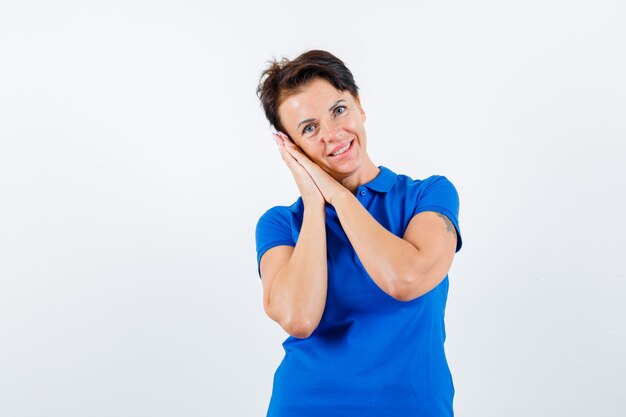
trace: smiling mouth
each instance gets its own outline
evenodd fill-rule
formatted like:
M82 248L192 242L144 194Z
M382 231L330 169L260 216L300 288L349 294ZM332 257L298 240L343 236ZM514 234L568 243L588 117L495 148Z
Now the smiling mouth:
M328 156L335 157L339 156L348 151L352 147L354 140L354 139L350 141L348 145L334 153L333 153Z

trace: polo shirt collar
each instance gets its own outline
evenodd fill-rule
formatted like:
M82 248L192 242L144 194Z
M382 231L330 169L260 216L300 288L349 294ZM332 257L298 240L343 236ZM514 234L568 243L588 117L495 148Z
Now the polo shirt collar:
M374 179L367 183L362 185L374 191L383 192L389 192L393 186L396 180L397 174L385 167L381 165L379 166L380 172Z

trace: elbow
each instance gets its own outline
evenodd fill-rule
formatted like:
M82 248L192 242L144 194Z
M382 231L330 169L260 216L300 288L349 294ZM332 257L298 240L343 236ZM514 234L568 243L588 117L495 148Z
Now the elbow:
M422 295L420 291L416 288L419 287L419 277L415 274L407 274L399 277L393 281L395 283L389 292L389 295L395 299L402 302L408 302L413 300L417 298Z
M404 291L399 289L394 289L394 291L390 292L391 297L392 297L398 301L405 302L411 301L411 300L415 298L410 295L408 291Z
M426 294L431 291L443 281L447 275L447 272L443 271L432 271L432 270L420 275L415 275L400 282L396 285L390 295L399 301L406 302L412 301Z
M403 302L408 302L413 300L417 298L418 296L410 294L411 293L405 292L399 292L392 294L392 297L398 301Z
M303 320L292 320L287 322L281 326L289 335L300 339L304 339L310 337L316 327L312 325L309 321Z
M294 317L290 318L270 307L269 303L265 303L264 308L266 313L270 318L281 326L281 328L291 336L302 339L307 338L313 333L317 326L310 320Z
M410 261L400 265L394 272L391 287L389 294L398 301L407 302L411 301L425 294L429 290L427 281L431 279L432 271L431 264L428 258L421 256L410 258Z

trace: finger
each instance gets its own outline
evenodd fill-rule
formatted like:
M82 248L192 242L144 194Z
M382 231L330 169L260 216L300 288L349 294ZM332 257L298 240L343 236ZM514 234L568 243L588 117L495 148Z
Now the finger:
M286 144L284 147L287 152L301 165L308 171L317 167L317 165L305 154L295 147Z
M301 154L305 156L307 156L306 155L302 149L292 140L285 134L281 132L278 132L280 138L284 139L283 140L283 144L287 147L289 147L297 151Z
M278 144L279 154L280 152L281 157L288 165L293 164L297 164L297 162L293 156L285 149L284 145L280 144Z
M273 133L273 136L276 143L281 154L284 152L284 148L285 148L284 144L285 142L283 138L279 135L277 133Z
M302 149L296 144L293 141L286 139L284 141L285 146L296 150L301 153L304 153Z
M275 136L277 143L281 149L281 152L288 154L283 157L283 159L287 158L292 161L297 165L304 168L305 171L310 172L308 171L315 168L311 166L315 164L308 157L287 135L282 132L276 132Z
M302 154L286 145L283 146L284 152L290 156L296 162L300 165L304 167L307 166L310 161L309 162L307 157Z
M283 160L292 173L297 174L301 174L306 171L303 166L299 164L297 160L294 156L290 154L284 145L284 142L282 138L278 138L276 142L280 153Z
M306 154L296 145L291 142L286 141L282 143L284 144L284 146L289 152L290 154L295 156L297 160L298 159L305 159L310 160Z
M283 132L281 131L279 131L276 133L286 141L289 142L291 142L291 140L289 136Z
M277 145L282 145L284 141L284 138L280 135L278 133L274 132L273 135L274 140Z

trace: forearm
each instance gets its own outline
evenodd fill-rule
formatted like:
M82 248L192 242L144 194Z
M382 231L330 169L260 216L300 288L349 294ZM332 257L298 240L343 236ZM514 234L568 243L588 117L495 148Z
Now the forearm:
M410 243L388 231L365 209L361 203L351 192L347 191L334 198L333 203L342 227L366 271L382 290L395 297L408 285L418 279L416 275L420 259L420 253L417 248Z
M316 328L320 321L324 310L327 292L327 262L325 216L325 208L321 207L305 208L301 230L294 250L288 263L278 274L272 287L270 298L270 303L277 313L281 326L290 334L300 337L306 337Z

